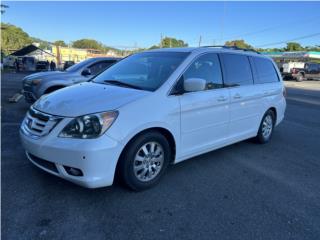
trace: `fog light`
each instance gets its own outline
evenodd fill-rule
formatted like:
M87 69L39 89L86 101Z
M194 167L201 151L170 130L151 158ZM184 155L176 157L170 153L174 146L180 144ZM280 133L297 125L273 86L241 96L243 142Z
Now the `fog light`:
M83 174L81 170L76 168L65 166L64 167L67 173L73 176L83 176Z

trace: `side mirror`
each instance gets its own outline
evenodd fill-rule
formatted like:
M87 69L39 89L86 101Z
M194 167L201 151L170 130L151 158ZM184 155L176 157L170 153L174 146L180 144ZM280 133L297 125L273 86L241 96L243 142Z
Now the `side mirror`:
M206 86L206 80L199 78L189 78L184 81L184 90L187 92L192 92L201 91L205 90Z
M84 76L92 75L91 74L91 70L88 68L87 68L83 70L81 74Z

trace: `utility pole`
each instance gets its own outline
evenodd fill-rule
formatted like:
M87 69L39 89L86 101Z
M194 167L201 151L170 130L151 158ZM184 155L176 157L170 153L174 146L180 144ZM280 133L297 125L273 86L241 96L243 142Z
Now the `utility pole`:
M201 46L202 36L200 34L199 41L199 48Z
M160 41L160 48L164 47L162 45L162 43L163 37L161 32Z

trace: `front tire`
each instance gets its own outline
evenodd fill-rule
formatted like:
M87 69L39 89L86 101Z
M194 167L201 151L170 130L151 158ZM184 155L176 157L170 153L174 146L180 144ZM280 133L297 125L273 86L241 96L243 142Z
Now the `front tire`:
M126 186L133 190L138 191L144 190L149 188L153 186L159 182L159 180L165 171L171 158L171 152L169 144L166 138L160 133L156 131L153 131L142 134L137 137L126 147L125 151L122 156L119 163L119 169L120 175L122 179Z
M263 144L268 143L271 138L273 133L275 122L275 115L273 111L272 110L268 110L263 117L259 128L258 133L255 139L256 139L257 142Z

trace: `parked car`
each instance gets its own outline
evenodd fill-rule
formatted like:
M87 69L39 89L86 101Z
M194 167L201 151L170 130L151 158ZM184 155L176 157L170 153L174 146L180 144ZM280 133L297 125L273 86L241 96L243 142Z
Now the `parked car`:
M23 80L23 89L25 100L30 103L32 103L44 94L47 94L62 88L78 83L87 81L94 76L100 73L109 67L116 62L120 60L119 58L90 58L68 68L64 71L53 71L37 73L26 76Z
M158 49L135 54L114 65L96 77L92 81L75 85L42 97L29 110L21 126L21 139L28 158L34 165L50 173L86 187L93 188L112 185L116 170L125 184L135 190L142 190L150 187L157 183L170 163L177 163L187 159L248 138L254 138L261 143L266 143L270 140L275 127L283 120L286 104L284 94L285 90L281 75L273 61L269 58L254 52L213 47Z
M3 66L9 68L15 68L15 63L16 57L15 57L11 55L8 56L3 59Z
M302 62L291 62L283 65L283 71L282 75L287 79L292 79L297 81L310 80L320 80L320 64L318 63L306 62L308 63Z
M64 65L63 66L63 70L65 70L75 64L75 62L73 61L65 61Z
M49 65L50 64L46 61L37 61L36 66L36 71L48 71Z

